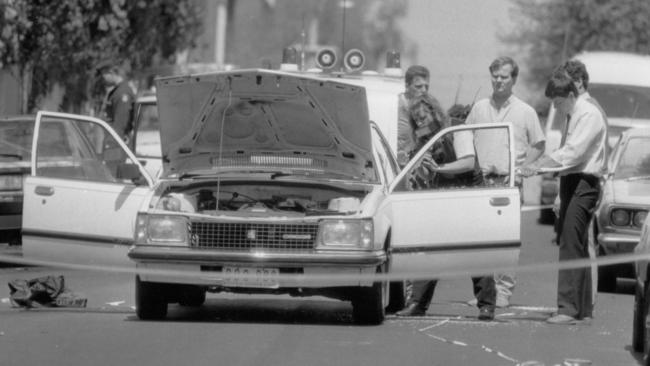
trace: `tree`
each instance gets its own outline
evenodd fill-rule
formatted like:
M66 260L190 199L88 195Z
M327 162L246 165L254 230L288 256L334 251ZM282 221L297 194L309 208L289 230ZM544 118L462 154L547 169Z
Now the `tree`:
M510 0L514 3L511 17L515 23L514 32L500 36L502 40L521 49L526 56L525 61L529 70L526 79L534 89L542 89L555 67L579 52L600 50L648 53L650 49L650 1L646 0Z
M78 111L91 95L96 66L102 61L109 60L139 69L151 65L155 59L172 60L177 51L189 48L200 27L198 12L191 0L159 0L137 1L113 0L3 0L0 4L0 67L14 67L18 73L18 78L22 81L23 111L30 111L37 107L40 100L56 85L62 86L66 92L61 106L61 110Z

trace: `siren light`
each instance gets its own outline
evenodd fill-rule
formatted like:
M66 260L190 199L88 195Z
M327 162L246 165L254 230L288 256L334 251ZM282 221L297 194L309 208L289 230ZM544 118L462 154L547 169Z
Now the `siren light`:
M337 61L337 57L336 52L330 48L326 48L319 51L316 56L316 65L322 69L330 69L334 67Z
M297 50L293 47L287 47L283 49L282 62L280 66L280 70L287 71L298 71L297 58Z
M363 68L365 61L365 57L362 51L358 49L351 49L346 52L344 59L344 65L348 71L357 71Z

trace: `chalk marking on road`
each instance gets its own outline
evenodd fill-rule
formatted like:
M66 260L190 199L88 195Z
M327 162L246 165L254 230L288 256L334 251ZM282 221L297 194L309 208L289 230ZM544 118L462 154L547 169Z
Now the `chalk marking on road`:
M519 362L517 359L510 357L503 353L499 351L494 350L484 345L479 345L481 346L469 344L458 340L452 340L441 337L434 334L422 332L429 337L445 343L451 344L456 346L480 348L482 350L488 353L492 353L496 355L501 358L511 362L514 364L518 364Z
M451 320L447 319L445 319L441 321L434 324L421 329L418 330L422 332L423 332L427 330L444 324L449 322Z

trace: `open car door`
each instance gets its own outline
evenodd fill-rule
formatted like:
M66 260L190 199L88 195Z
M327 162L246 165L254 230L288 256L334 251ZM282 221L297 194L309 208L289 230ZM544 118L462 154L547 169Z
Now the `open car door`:
M25 177L23 209L23 256L27 259L68 264L133 266L126 254L134 239L134 221L145 195L150 191L152 180L129 149L109 125L98 119L77 115L39 111L36 118L30 175Z
M478 276L504 270L517 265L521 243L520 236L520 192L514 183L514 141L511 123L495 123L456 126L445 129L429 140L404 168L391 184L387 202L392 221L391 244L391 273L410 278L437 278L462 274ZM457 154L473 150L479 164L499 161L500 170L484 178L478 169L463 176L446 176L427 174L422 165L425 154L436 154L445 138L447 144L451 144ZM485 143L475 144L478 138L491 142L489 151L478 151L475 146L485 146Z

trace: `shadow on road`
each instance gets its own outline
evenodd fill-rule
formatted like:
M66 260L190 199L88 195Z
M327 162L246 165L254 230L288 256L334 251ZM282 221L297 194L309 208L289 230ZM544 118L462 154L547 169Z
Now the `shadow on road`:
M354 323L352 317L352 308L348 302L320 300L307 300L265 299L208 299L204 305L196 308L179 306L175 304L169 304L167 317L164 321L191 322L246 323L282 324L337 325L348 326ZM128 320L139 321L136 315L128 316Z

